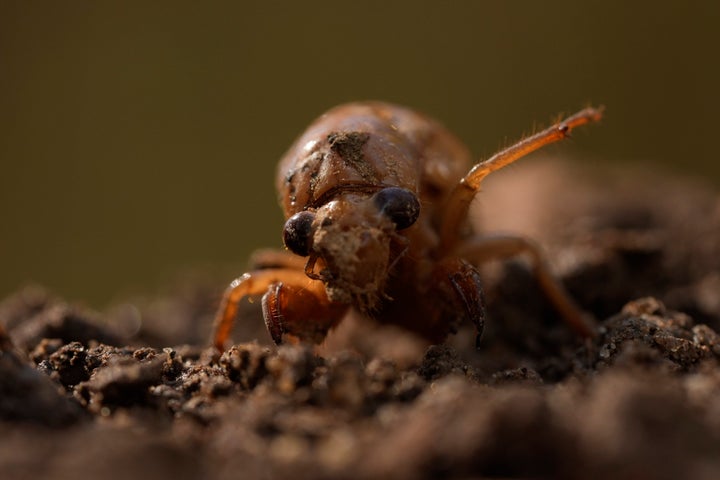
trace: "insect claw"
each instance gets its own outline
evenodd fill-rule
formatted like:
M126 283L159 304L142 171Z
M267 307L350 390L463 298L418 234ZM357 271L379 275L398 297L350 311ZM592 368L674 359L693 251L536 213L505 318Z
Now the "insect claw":
M313 253L309 257L304 270L306 275L310 278L314 280L322 280L322 276L314 271L318 256L317 254Z

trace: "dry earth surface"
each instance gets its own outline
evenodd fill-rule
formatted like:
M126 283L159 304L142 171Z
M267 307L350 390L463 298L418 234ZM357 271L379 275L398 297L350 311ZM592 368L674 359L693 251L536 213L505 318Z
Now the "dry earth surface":
M305 346L273 347L256 309L248 308L233 338L257 341L236 344L222 354L208 347L211 320L223 281L199 277L186 280L154 298L128 300L101 314L68 303L37 287L26 288L0 303L0 476L5 479L46 478L152 478L183 479L273 478L414 479L447 478L720 478L720 195L698 183L649 174L647 170L580 172L568 165L535 159L489 179L476 209L486 230L523 232L543 244L557 272L578 302L601 322L600 336L590 342L572 336L541 295L523 259L489 264L485 270L489 320L479 351L475 349L473 331L468 325L441 346L427 346L408 333L349 317L320 350Z

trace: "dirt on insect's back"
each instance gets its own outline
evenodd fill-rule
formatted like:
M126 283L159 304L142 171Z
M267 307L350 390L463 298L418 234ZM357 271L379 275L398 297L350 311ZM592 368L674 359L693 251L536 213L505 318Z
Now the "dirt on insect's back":
M625 172L581 173L562 165L534 160L488 181L477 205L484 231L524 233L541 243L574 298L603 324L598 339L580 340L570 334L539 291L523 259L491 264L485 269L488 320L480 350L475 350L472 326L465 326L442 346L428 346L403 331L349 318L319 351L306 346L273 347L257 312L250 310L233 338L258 338L256 342L237 344L221 355L205 345L222 279L191 279L161 298L134 300L98 315L71 305L37 288L24 289L0 304L0 470L4 479L97 477L105 479L137 477L184 479L266 478L551 478L720 478L720 195L707 188L688 182Z

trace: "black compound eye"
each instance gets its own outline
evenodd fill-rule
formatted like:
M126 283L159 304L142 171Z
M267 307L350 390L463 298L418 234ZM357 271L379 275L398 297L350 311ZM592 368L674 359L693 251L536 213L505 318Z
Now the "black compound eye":
M388 187L378 192L374 197L374 201L379 210L389 218L395 224L397 229L400 230L407 228L414 224L418 217L420 212L420 204L416 195L407 189L396 187Z
M283 241L286 247L295 254L302 256L308 256L312 245L312 237L313 233L312 224L315 217L314 213L307 211L302 211L292 216L286 221L283 232Z

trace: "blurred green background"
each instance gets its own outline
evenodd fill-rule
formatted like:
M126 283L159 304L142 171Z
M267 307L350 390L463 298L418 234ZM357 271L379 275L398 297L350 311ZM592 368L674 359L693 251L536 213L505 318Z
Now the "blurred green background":
M263 246L279 246L282 221L273 187L275 162L311 119L333 105L356 99L381 99L410 105L439 118L481 157L562 112L571 112L591 102L608 106L604 124L578 133L579 140L550 151L581 153L588 162L638 162L720 181L720 164L717 160L720 2L529 1L275 2L60 2L0 1L0 297L30 282L44 284L59 294L100 307L131 292L153 292L178 271L193 267L240 274L251 250Z

